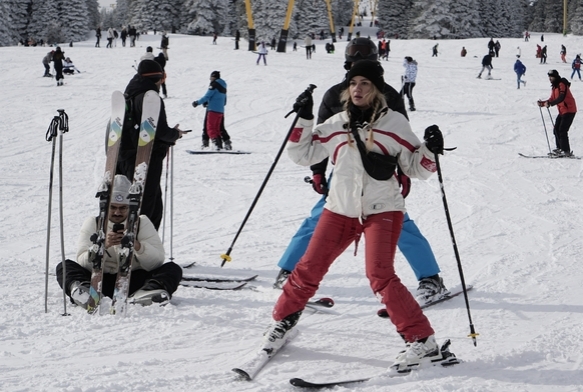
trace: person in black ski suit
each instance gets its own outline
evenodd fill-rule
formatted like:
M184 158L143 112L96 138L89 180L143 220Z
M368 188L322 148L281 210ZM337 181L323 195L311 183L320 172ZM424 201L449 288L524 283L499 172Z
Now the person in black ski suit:
M65 59L64 52L62 52L61 48L57 47L53 56L52 60L54 64L54 67L56 75L57 86L62 86L64 77L63 74L63 60Z
M477 78L481 78L482 73L486 70L488 71L487 79L491 79L491 71L493 68L492 64L492 60L493 54L489 53L483 57L482 62L482 69L477 77Z
M151 220L157 230L159 229L163 212L162 194L160 183L164 159L170 146L174 145L177 140L186 133L179 129L179 123L172 128L168 126L164 102L160 97L161 105L153 148L150 159L140 212ZM158 93L161 85L164 81L164 72L157 62L150 60L144 60L139 63L137 73L129 82L124 92L125 98L131 102L131 116L139 122L141 118L143 99L146 92L152 90ZM124 174L128 179L133 180L138 139L138 132L127 132L123 131L117 167L117 174Z
M163 71L165 76L164 77L164 81L161 85L162 93L164 98L168 97L167 96L167 90L165 82L166 76L165 70L166 60L165 54L162 52L158 53L160 54L153 60L155 61L159 64Z

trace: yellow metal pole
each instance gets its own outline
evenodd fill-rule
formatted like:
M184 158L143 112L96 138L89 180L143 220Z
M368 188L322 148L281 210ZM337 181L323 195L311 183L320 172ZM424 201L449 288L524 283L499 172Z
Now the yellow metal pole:
M354 0L354 7L350 24L349 29L347 40L349 41L352 39L352 35L355 21L356 15L358 11L359 0Z
M325 0L327 7L329 21L330 27L330 31L332 39L332 42L337 42L336 38L335 27L332 11L331 2L330 0Z
M286 52L287 41L290 23L294 5L295 0L289 0L288 3L284 25L281 31L277 49L277 52Z
M253 17L252 13L251 0L245 0L246 12L248 23L249 46L248 51L252 51L256 50L256 40L254 24Z
M567 34L567 0L564 0L563 3L563 35L566 36Z

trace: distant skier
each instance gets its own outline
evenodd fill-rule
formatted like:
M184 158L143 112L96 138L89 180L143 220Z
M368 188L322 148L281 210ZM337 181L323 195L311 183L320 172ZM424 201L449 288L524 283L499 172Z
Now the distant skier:
M465 47L462 47L461 54L460 52L461 56L461 57L465 57L467 55L467 51Z
M438 57L438 45L440 44L435 44L432 49L432 57Z
M204 105L208 103L206 121L206 131L213 144L213 149L216 151L223 149L223 141L221 135L221 123L224 117L224 110L227 100L227 83L221 78L220 71L213 71L210 76L211 82L205 95L199 99L192 102L192 106L196 108L199 105ZM203 148L205 144L205 136L203 133ZM230 149L230 139L228 148L224 149ZM207 143L208 146L208 139L206 139Z
M566 48L564 45L561 45L561 49L560 53L561 59L563 63L567 63L566 58L567 53Z
M304 40L305 47L306 51L306 57L307 59L311 59L312 51L312 39L310 35L307 35Z
M54 54L52 60L53 62L56 75L57 86L61 86L64 84L63 79L64 81L63 70L63 60L65 59L64 52L62 52L61 48L57 46Z
M514 65L514 70L517 76L517 88L520 89L521 82L524 86L526 86L526 82L521 79L524 74L525 74L526 70L526 68L522 62L517 57L517 59ZM521 56L516 56L519 57Z
M42 63L45 69L45 73L44 73L43 77L50 77L54 76L50 73L50 62L52 61L53 57L54 51L49 51L44 57L42 61Z
M542 48L541 53L541 58L540 63L542 64L546 64L547 54L547 47L546 45Z
M409 110L414 111L416 110L412 92L416 84L417 68L418 63L412 57L408 56L404 59L403 65L405 68L405 73L403 77L403 86L400 92L401 96L407 96L409 103Z
M266 55L268 54L268 50L266 46L264 41L262 41L258 49L258 57L256 63L256 65L259 65L261 59L263 59L264 64L266 67Z
M579 54L578 53L572 63L572 69L573 71L570 78L572 80L575 73L577 73L580 80L582 80L580 71L581 67L581 59Z
M548 75L552 90L551 95L547 100L540 100L536 103L541 107L557 106L559 113L555 121L554 132L556 147L551 154L557 157L569 157L573 155L570 146L568 133L577 111L576 103L570 89L571 83L566 79L561 77L557 70L550 70Z
M487 79L491 79L491 70L493 69L492 62L492 55L493 54L489 53L483 57L482 62L482 69L477 77L477 78L481 79L482 74L485 70L489 70L488 71Z

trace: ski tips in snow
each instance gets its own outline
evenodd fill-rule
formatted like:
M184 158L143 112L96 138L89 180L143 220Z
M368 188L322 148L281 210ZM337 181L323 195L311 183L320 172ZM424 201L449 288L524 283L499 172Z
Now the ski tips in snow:
M214 150L208 149L210 150L186 150L187 153L194 155L198 155L217 154L231 154L236 155L247 154L251 154L251 152L238 150Z

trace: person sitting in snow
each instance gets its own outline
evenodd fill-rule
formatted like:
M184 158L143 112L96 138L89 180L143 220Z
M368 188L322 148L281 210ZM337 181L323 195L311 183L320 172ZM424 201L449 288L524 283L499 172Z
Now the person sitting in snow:
M147 305L154 303L164 304L168 302L177 288L182 276L182 270L180 266L173 262L164 263L165 253L163 245L156 229L146 215L140 215L138 222L137 234L134 243L134 255L131 264L131 275L129 289L129 302L138 304ZM103 262L102 296L112 297L118 270L119 257L122 239L124 235L126 222L129 215L129 189L131 185L130 181L124 175L116 175L113 182L113 188L109 208ZM65 260L66 275L63 283L62 263L57 264L56 270L57 280L61 288L65 287L65 291L73 303L86 309L88 305L92 265L90 254L90 249L93 245L92 238L98 230L96 217L90 216L84 222L79 235L77 255L77 261Z
M63 62L63 72L64 74L68 74L70 75L76 73L74 72L81 73L74 65L72 61L68 56Z

